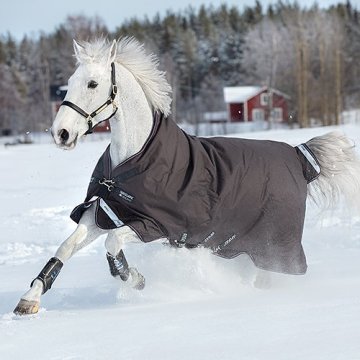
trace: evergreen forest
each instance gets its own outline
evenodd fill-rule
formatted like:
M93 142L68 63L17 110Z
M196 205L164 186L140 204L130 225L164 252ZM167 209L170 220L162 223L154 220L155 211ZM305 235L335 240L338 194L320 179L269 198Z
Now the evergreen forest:
M51 125L52 119L49 90L51 85L64 85L75 68L72 39L87 40L104 36L110 39L133 35L160 59L160 66L166 73L173 90L172 116L178 122L196 123L201 120L204 112L226 110L222 93L225 86L262 85L277 89L290 96L291 121L302 127L308 127L315 123L325 125L340 124L342 111L359 107L360 91L360 12L350 1L326 8L321 8L315 4L309 8L303 8L297 3L279 1L265 9L258 0L253 7L203 6L196 8L189 7L179 12L169 10L166 14L148 18L132 18L121 24L111 33L102 19L97 17L91 18L81 15L70 15L51 33L41 33L36 36L16 39L9 33L0 35L0 131L18 133L29 131L43 131Z

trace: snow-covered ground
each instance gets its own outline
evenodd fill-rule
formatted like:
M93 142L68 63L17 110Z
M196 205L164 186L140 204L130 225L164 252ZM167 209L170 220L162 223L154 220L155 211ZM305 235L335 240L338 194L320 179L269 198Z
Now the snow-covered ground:
M127 288L110 276L107 268L103 238L76 254L66 265L51 290L44 295L39 315L29 317L17 317L11 313L20 297L59 245L76 227L68 217L70 210L83 199L93 167L106 146L106 141L81 143L73 152L60 151L53 145L22 145L0 149L0 359L55 359L82 359L231 360L293 360L360 360L360 216L350 212L340 205L334 210L321 213L312 205L308 206L303 242L309 265L308 273L304 276L272 275L272 289L260 290L251 286L253 270L247 258L241 257L230 261L218 258L203 250L177 250L164 246L161 241L150 244L129 244L125 250L129 263L137 267L146 277L147 287L141 292ZM285 141L295 145L331 129L319 128L302 130L283 130L251 134L251 138L268 138ZM342 129L360 145L360 126L352 125Z

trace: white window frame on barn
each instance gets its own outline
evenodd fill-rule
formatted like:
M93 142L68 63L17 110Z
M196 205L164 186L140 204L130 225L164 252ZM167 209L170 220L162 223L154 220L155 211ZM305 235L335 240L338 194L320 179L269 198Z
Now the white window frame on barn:
M283 109L279 107L277 107L272 109L272 120L276 122L282 122L283 120Z
M263 106L268 106L269 104L269 94L267 93L264 93L260 94L260 105Z
M265 119L265 113L263 109L256 108L252 110L252 120L255 121L264 121Z

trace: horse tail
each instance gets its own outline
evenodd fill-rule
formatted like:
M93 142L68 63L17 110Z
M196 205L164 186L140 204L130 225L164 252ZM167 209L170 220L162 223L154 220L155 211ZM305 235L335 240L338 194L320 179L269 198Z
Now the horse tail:
M315 156L320 169L320 175L308 185L308 194L315 203L323 208L333 207L343 197L347 204L353 207L358 207L360 203L360 159L357 154L355 148L355 144L341 132L335 131L326 134L322 136L314 137L305 144Z

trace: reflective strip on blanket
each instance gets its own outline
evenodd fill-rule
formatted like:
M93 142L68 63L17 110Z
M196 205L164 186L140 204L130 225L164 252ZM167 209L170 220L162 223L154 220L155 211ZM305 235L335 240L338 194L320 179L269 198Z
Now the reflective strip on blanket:
M99 201L100 206L117 227L120 227L124 225L124 224L116 215L112 210L102 198L100 198L100 203Z
M299 145L296 147L300 150L307 160L318 174L320 174L320 167L317 162L312 153L309 152L308 147L303 144Z

